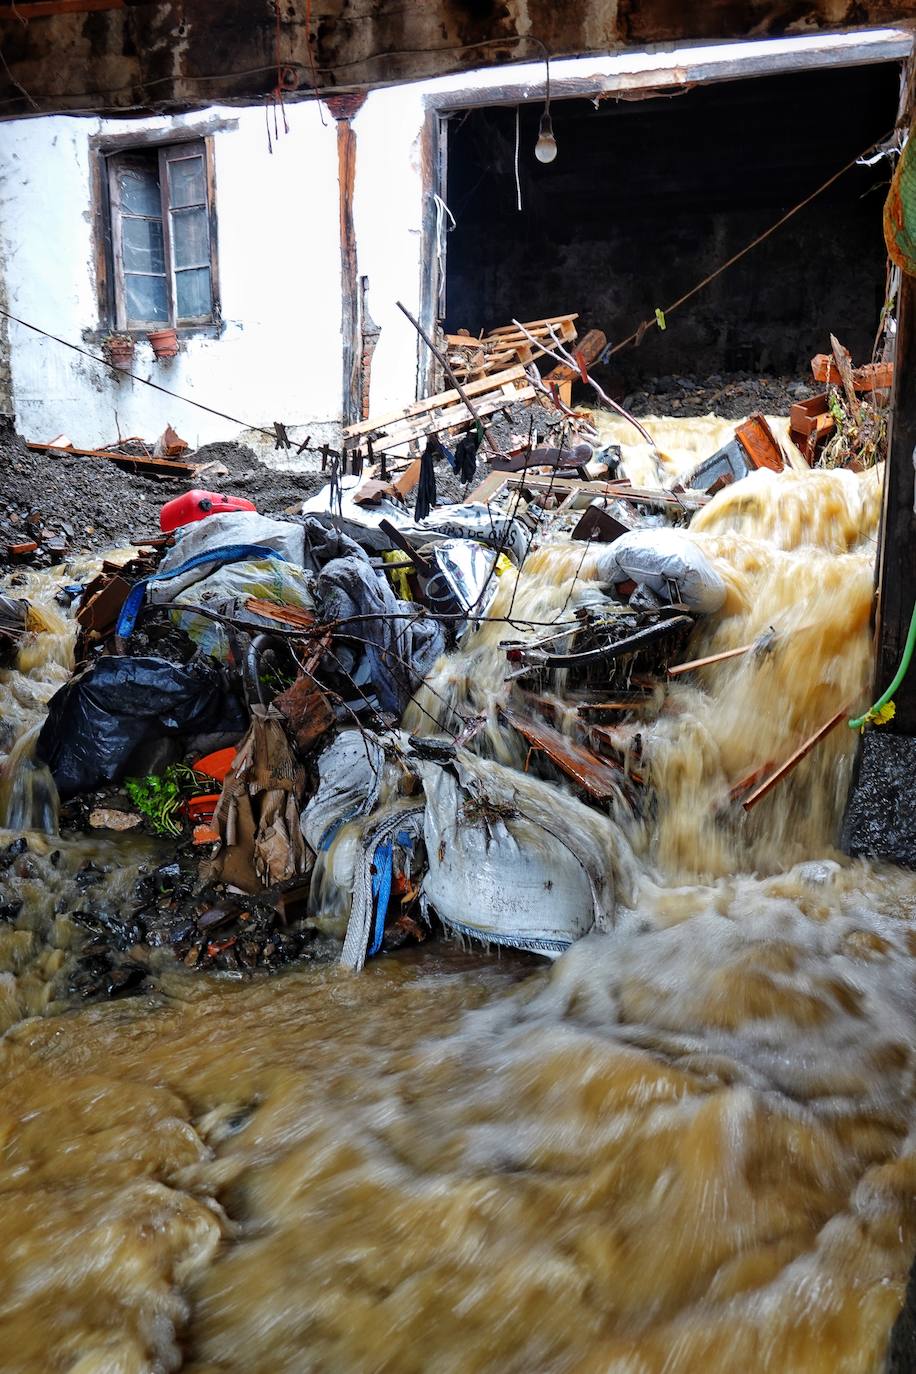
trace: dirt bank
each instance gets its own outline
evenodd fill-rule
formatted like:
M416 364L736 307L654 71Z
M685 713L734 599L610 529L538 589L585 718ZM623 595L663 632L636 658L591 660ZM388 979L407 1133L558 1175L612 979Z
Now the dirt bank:
M9 430L0 433L0 568L9 568L8 546L35 541L40 547L29 559L29 566L48 566L56 557L46 546L56 536L63 536L68 554L97 552L159 533L159 507L191 486L192 481L144 477L123 469L109 460L30 451L22 437ZM226 493L249 497L263 513L277 513L314 494L327 480L318 473L267 468L248 446L226 442L208 445L188 457L195 463L219 462L229 472L224 476L215 471L201 477L200 484Z

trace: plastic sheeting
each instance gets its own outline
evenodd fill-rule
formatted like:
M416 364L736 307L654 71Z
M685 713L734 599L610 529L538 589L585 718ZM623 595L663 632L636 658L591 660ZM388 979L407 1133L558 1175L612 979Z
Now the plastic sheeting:
M179 575L169 576L187 563L203 554L234 546L254 546L275 551L281 558L298 565L303 564L304 548L303 528L295 522L276 520L251 512L213 514L204 520L182 527L177 533L177 543L164 555L155 579L150 585L150 599L155 602L169 602L187 587L207 576L210 570L205 561Z
M615 831L609 820L551 785L461 752L453 765L419 764L426 795L424 836L429 867L422 884L423 899L449 928L462 935L556 957L591 929L609 930L614 920Z
M261 559L228 564L193 584L174 598L174 606L201 606L217 611L238 598L250 597L311 611L315 604L310 589L308 577L300 567L275 559ZM173 622L186 632L202 651L225 663L229 655L229 641L225 630L217 623L203 616L177 612L172 615Z
M317 590L323 616L328 621L342 622L339 633L357 640L356 649L345 645L338 661L349 671L364 655L368 661L373 685L382 709L400 715L415 690L445 648L445 637L441 624L410 603L397 600L384 573L376 572L364 558L344 557L327 562L317 578Z
M726 597L727 585L695 542L677 530L657 528L632 530L607 545L596 549L594 565L601 580L614 583L629 581L646 584L666 601L678 601L689 609L701 613L712 613L721 609Z
M140 744L167 735L189 735L217 729L244 729L243 718L227 693L224 675L210 660L195 660L183 667L155 657L124 657L111 655L98 658L88 669L71 679L52 699L37 744L37 756L49 766L62 797L89 791L122 778L129 770L131 755Z

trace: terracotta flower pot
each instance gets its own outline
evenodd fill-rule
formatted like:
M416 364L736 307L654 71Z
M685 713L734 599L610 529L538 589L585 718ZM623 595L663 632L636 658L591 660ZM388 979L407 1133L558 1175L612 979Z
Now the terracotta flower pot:
M132 339L112 339L105 343L104 350L109 360L114 366L128 370L132 364L134 353L134 344Z
M177 331L173 328L150 332L147 336L152 346L155 357L159 359L170 359L175 357L179 351Z

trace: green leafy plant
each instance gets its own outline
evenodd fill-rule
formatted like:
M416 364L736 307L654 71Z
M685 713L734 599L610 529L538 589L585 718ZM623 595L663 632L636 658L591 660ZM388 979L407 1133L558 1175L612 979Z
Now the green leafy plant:
M156 833L173 837L180 834L182 828L179 816L180 807L186 797L209 791L212 786L212 780L205 777L184 764L172 764L160 775L152 774L142 778L134 778L125 780L125 789L132 803L145 818Z

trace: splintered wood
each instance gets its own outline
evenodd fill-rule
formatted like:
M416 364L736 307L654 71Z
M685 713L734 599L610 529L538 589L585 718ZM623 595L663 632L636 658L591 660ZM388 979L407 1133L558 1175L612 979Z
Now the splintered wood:
M577 337L574 322L578 317L575 312L530 322L523 326L536 342L534 343L513 325L502 326L479 338L472 336L466 331L444 335L449 365L460 382L475 380L516 364L526 365L544 355L545 347L550 347L555 338L567 344Z
M428 435L458 428L467 429L473 422L473 417L456 389L452 389L410 404L398 411L376 416L348 427L343 432L344 446L351 450L371 443L373 455L421 444ZM533 399L536 393L526 374L523 366L517 365L496 374L468 383L464 388L478 415L484 417L516 403Z

